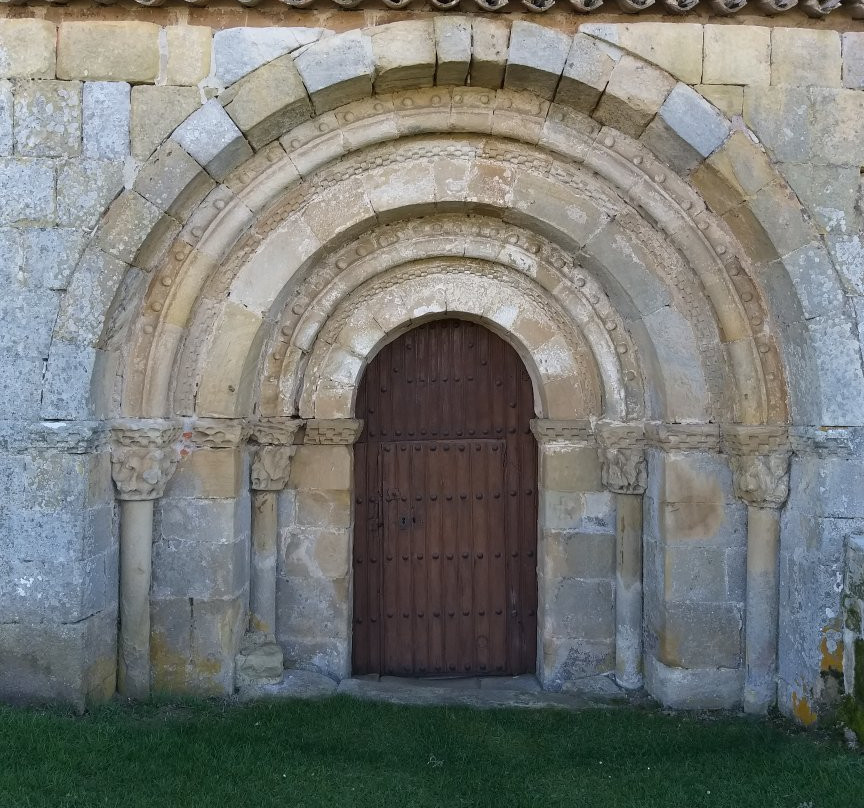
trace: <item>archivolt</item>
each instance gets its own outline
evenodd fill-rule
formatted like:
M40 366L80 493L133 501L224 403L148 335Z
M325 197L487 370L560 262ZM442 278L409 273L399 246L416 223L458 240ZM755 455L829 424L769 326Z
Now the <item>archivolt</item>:
M314 345L308 336L370 275L361 259L374 252L383 272L399 265L401 238L416 245L401 263L454 254L455 220L481 229L498 219L497 236L472 235L459 254L517 269L527 253L513 244L506 262L507 239L533 244L549 261L533 256L525 276L563 309L592 353L603 400L596 414L702 421L783 422L787 417L785 383L767 312L744 250L693 189L635 141L582 115L519 91L435 88L361 100L302 124L262 150L218 185L184 220L181 234L157 261L158 239L150 237L136 262L155 266L139 304L132 283L114 309L140 314L123 318L129 349L123 380L121 411L128 415L192 414L222 416L250 415L259 405L264 414L294 414L303 358ZM411 229L429 226L452 231L438 242ZM495 240L501 248L496 256L483 254Z

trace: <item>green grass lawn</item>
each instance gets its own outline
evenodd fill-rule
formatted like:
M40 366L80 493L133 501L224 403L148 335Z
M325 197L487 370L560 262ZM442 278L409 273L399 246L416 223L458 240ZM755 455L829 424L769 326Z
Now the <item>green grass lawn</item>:
M287 808L390 806L452 808L467 806L566 806L570 808L652 807L864 808L864 758L834 738L795 731L783 724L732 718L709 718L622 709L579 712L402 707L356 701L343 697L317 702L287 701L238 706L220 702L108 707L80 717L49 711L0 709L0 807L83 806L238 808L276 806Z

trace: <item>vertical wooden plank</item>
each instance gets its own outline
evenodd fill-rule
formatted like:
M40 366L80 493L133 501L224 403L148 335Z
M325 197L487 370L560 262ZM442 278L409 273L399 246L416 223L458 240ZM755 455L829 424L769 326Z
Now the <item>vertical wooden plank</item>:
M428 555L428 590L427 613L429 624L429 660L430 672L439 675L446 673L446 664L444 650L444 627L446 616L444 609L443 586L445 561L444 557L442 507L444 481L442 471L442 460L443 454L440 443L429 441L425 455L427 459L426 518L427 551Z

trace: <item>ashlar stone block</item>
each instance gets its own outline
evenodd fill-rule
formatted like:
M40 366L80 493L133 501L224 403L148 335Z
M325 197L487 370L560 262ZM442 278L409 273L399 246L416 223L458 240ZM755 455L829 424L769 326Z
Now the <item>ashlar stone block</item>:
M196 85L209 75L211 66L212 34L211 29L205 26L183 25L181 26L171 26L166 29L167 60L166 69L166 80L169 85Z
M710 84L700 84L695 87L696 91L717 108L728 118L743 114L743 87L736 85Z
M123 163L119 161L95 160L84 159L69 162L59 168L57 180L57 221L61 226L87 228L95 227L99 219L110 203L123 188Z
M350 31L339 35L319 40L298 55L294 61L318 114L372 94L374 63L372 41L368 35L359 31Z
M769 85L771 77L771 29L754 25L740 26L716 25L706 25L704 32L704 59L702 81L705 85L718 84L741 85Z
M836 31L807 28L779 28L772 28L771 53L771 85L834 87L841 87L842 62L840 34Z
M132 87L131 98L131 145L132 155L138 159L146 159L184 120L201 107L200 91L194 87L141 86Z
M0 24L0 78L27 78L50 79L54 78L55 68L57 31L55 24L46 20L32 19L1 19Z
M320 28L294 27L238 27L217 31L213 37L212 53L213 65L213 77L217 85L229 86L259 67L277 58L316 41L323 35L324 30Z
M26 222L38 224L52 224L55 216L55 183L54 168L50 160L30 158L0 158L0 197L3 201L0 211L0 225Z
M638 138L660 109L675 85L674 79L666 73L638 59L625 55L615 66L611 74L609 82L592 116L601 123L615 128L632 137Z
M123 159L130 153L130 84L123 82L86 82L83 88L83 152L86 157L102 159Z
M529 90L549 101L553 98L571 49L572 41L570 36L550 28L522 21L517 21L512 24L504 83L504 88L518 90Z
M667 71L684 83L693 84L702 81L703 37L703 25L689 23L653 23L641 21L635 24L620 24L588 23L580 26L580 32L617 46Z
M154 82L159 72L159 26L151 23L133 21L111 22L78 21L62 23L59 28L57 51L57 77L61 79L80 79L104 81Z
M216 179L220 180L239 164L252 156L252 150L240 131L218 101L214 100L208 102L183 122L173 133L173 138Z
M11 156L13 149L13 96L10 82L6 80L0 80L0 156Z
M573 37L571 46L555 96L555 101L572 107L581 112L590 113L594 108L608 82L616 61L605 52L595 40L583 34L578 33Z
M225 107L227 113L246 136L253 148L258 149L312 116L312 104L291 55L279 58L262 67L243 79L232 89L233 99Z
M433 18L437 59L435 85L455 85L460 86L466 84L472 55L471 18L463 16L438 15Z
M90 234L77 229L52 227L21 229L23 253L23 271L30 284L40 288L61 290L66 288L69 279L82 253Z
M81 150L82 118L81 83L76 81L69 82L57 81L22 82L16 87L14 111L15 152L23 156L38 157L66 157L78 155Z
M843 61L842 72L842 82L844 87L860 90L864 88L864 32L847 32L842 35L842 57Z
M373 27L370 31L375 69L374 89L379 94L412 88L433 86L436 64L435 34L433 22L405 21Z

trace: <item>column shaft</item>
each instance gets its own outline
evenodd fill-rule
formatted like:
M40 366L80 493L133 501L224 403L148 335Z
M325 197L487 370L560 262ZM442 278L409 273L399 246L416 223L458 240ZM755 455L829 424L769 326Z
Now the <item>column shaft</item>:
M252 531L250 575L250 630L270 636L274 635L276 626L276 559L277 537L277 492L254 490L252 494Z
M749 713L764 713L776 702L776 667L779 609L778 560L780 525L779 510L748 505L745 650L746 677L744 692L744 710Z
M616 679L621 686L628 689L636 689L642 686L642 495L618 493L616 498Z
M153 500L120 500L120 617L119 640L118 692L127 698L144 699L150 696L150 607L149 602L153 530Z

